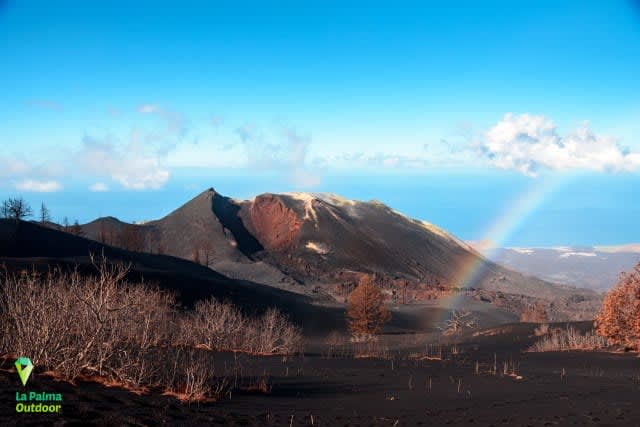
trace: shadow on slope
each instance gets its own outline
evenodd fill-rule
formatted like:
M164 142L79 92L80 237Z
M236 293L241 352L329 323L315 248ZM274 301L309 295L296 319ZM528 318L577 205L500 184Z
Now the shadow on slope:
M220 300L230 301L247 313L259 313L270 307L276 307L290 316L291 320L303 327L305 333L322 333L336 329L344 329L344 310L337 308L314 306L310 298L253 282L231 279L208 268L185 260L169 256L125 251L90 240L27 222L17 222L10 220L0 220L0 262L9 272L34 269L43 273L56 266L62 269L77 269L84 274L96 273L88 254L104 255L109 261L131 263L131 270L128 279L134 282L144 281L158 284L161 288L174 291L180 303L187 307L191 306L198 300L213 296Z

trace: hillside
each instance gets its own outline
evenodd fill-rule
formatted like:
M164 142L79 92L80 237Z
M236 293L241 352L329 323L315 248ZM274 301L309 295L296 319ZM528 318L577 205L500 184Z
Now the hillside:
M278 194L262 194L251 200L236 201L209 189L163 218L140 225L124 224L112 218L99 219L82 227L89 238L133 250L166 254L200 263L233 278L253 281L317 297L342 300L362 274L375 274L391 299L400 302L422 301L454 291L464 293L518 313L539 299L554 303L555 316L583 318L590 315L599 302L599 296L591 291L556 285L512 271L485 259L468 245L433 224L409 218L377 201L366 202L347 200L335 195L302 193Z

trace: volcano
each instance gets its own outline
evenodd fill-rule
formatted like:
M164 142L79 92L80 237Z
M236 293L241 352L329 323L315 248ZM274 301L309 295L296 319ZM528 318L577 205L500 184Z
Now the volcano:
M378 201L357 201L326 193L307 193L261 194L250 200L238 200L221 195L211 187L162 219L141 224L124 224L112 218L102 218L82 226L88 238L134 250L171 255L203 264L231 278L247 280L327 299L342 301L362 275L374 275L390 299L400 303L417 302L437 298L452 292L462 293L517 313L543 299L552 306L551 310L557 318L584 318L591 316L601 297L596 292L565 286L556 285L512 271L486 259L469 245L434 224L408 217ZM110 241L106 238L116 235L121 238Z

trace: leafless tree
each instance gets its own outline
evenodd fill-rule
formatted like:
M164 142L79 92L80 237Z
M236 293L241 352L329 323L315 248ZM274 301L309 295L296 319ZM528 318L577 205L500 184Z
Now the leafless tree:
M43 201L41 204L39 215L39 220L42 225L46 225L47 223L51 222L51 217L49 209L46 206Z
M16 221L22 220L27 218L31 216L33 212L29 204L21 197L16 198L10 198L3 201L0 207L0 212L4 218L12 219Z

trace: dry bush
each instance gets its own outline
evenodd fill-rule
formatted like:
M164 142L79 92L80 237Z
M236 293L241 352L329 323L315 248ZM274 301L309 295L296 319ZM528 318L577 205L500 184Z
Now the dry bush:
M478 326L477 319L471 317L472 312L466 311L462 311L452 310L451 314L451 318L445 321L443 326L439 327L443 331L443 335L452 335L460 333L467 329L473 329Z
M240 350L255 353L294 353L302 350L302 333L284 315L273 308L257 319L246 318L233 306L211 300L199 303L191 314L175 311L175 296L145 284L133 284L126 282L129 266L108 263L104 258L94 263L96 276L81 276L78 272L64 273L55 270L47 274L24 271L18 274L0 273L0 357L27 356L40 368L53 371L70 382L81 376L95 376L136 388L160 387L187 400L220 397L230 385L224 378L215 376L212 350Z
M37 272L22 271L18 274L10 274L4 271L2 275L2 289L0 293L0 323L2 330L0 345L1 353L7 355L28 355L36 365L54 366L62 362L67 355L73 355L78 346L73 341L75 324L72 315L75 309L73 300L69 298L68 282L77 279L75 275L67 277L50 274L42 278Z
M253 338L252 342L253 346L252 352L262 354L290 354L300 352L302 343L302 335L300 329L291 324L288 320L286 316L274 308L269 308L263 316L251 322L248 331Z
M193 313L189 316L183 319L181 326L181 334L186 344L204 347L210 350L224 350L237 349L244 338L243 332L246 328L247 321L237 308L231 304L218 302L216 299L212 298L205 301L199 301L195 306Z
M24 272L18 275L4 274L0 299L1 322L4 333L1 342L2 354L11 353L29 355L35 364L56 371L66 379L73 380L81 374L96 375L129 384L136 385L149 382L153 376L153 370L142 356L151 347L169 343L170 322L173 317L173 296L146 285L131 285L124 280L128 270L128 266L108 264L104 259L95 265L97 269L97 276L83 277L78 272L68 273L52 272L46 275Z
M228 303L221 303L212 298L196 304L194 312L183 320L181 330L184 344L203 347L210 350L223 351L243 351L256 354L293 354L302 351L302 335L301 330L290 322L285 315L272 308L260 317L253 319L245 317L237 308Z
M595 324L596 332L600 335L607 338L611 344L622 345L636 350L640 349L640 262L632 272L622 274L616 286L607 293L604 299L602 307L595 320Z
M374 277L369 275L361 277L358 287L349 294L347 313L349 330L355 336L362 336L369 337L379 333L382 327L391 317L389 310L385 307L384 298L380 289L374 282Z
M527 350L533 352L559 351L576 350L591 350L603 348L607 346L607 340L591 331L582 334L572 326L568 326L564 329L554 329Z
M159 381L164 387L167 393L175 396L182 400L191 401L197 401L209 398L217 399L222 396L230 389L231 385L225 376L216 376L215 364L211 352L190 347L180 346L164 349L158 364L162 366L159 372Z

